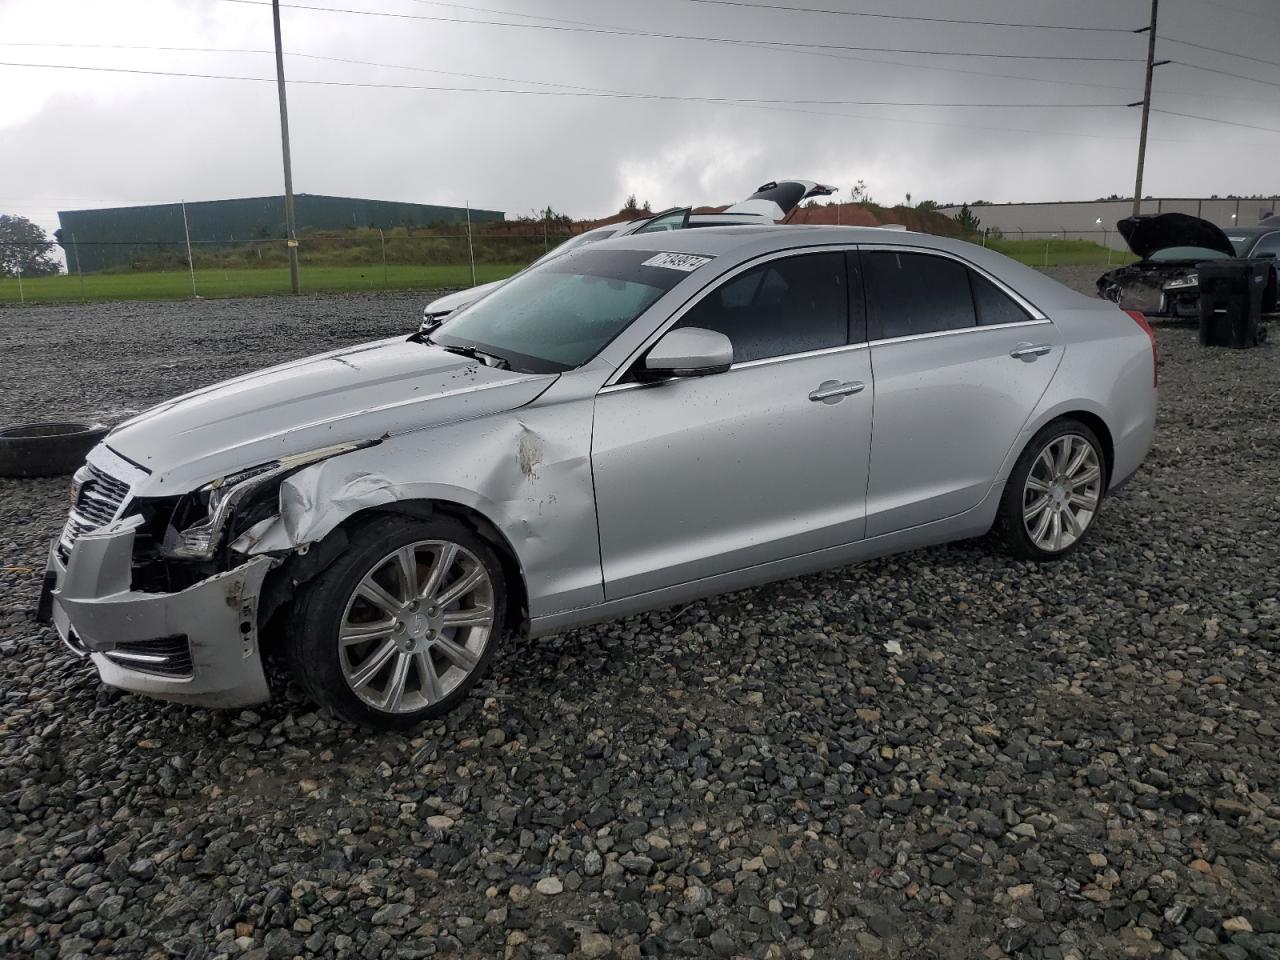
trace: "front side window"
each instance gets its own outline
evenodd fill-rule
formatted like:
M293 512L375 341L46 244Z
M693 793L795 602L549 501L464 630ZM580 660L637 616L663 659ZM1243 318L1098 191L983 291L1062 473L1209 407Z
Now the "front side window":
M844 345L848 342L848 307L847 280L844 253L815 253L769 261L734 277L709 293L685 315L676 326L704 328L724 333L733 343L735 364Z
M885 251L866 251L860 256L866 294L868 321L871 339L887 339L974 327L977 321L968 268L955 260L921 253Z
M557 372L577 367L591 359L656 300L690 274L681 270L644 263L654 258L653 251L609 250L589 247L559 256L520 274L490 294L449 318L430 338L443 346L475 349L505 361L514 369L530 372Z

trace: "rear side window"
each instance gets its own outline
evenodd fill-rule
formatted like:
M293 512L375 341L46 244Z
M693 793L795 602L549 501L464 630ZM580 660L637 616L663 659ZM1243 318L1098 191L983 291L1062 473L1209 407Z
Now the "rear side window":
M969 271L976 310L979 324L986 326L1029 321L1031 317L1013 300L993 283L973 271Z
M683 317L677 326L705 328L723 333L733 342L735 363L781 356L845 345L848 337L848 294L845 258L842 253L814 253L770 261L736 276L712 291Z
M1272 233L1267 235L1258 243L1250 256L1257 257L1266 254L1280 254L1280 233Z
M977 318L967 268L957 261L926 254L886 251L866 251L860 257L866 294L869 334L872 339L884 339L925 334L977 326Z

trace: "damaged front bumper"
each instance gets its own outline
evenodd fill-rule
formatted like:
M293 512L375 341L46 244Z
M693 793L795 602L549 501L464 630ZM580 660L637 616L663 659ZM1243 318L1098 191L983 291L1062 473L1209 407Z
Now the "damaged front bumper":
M90 658L105 684L159 698L209 707L242 707L270 699L259 648L257 606L263 580L275 561L265 555L175 593L150 593L130 588L135 526L125 522L77 538L64 564L59 554L57 540L51 545L41 607L48 612L58 635L76 655Z

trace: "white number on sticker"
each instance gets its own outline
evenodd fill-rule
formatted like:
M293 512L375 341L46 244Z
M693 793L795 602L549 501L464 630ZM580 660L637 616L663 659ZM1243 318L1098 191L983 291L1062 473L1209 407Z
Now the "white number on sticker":
M660 267L685 272L692 272L713 258L689 254L669 253L660 253L643 262L642 266Z

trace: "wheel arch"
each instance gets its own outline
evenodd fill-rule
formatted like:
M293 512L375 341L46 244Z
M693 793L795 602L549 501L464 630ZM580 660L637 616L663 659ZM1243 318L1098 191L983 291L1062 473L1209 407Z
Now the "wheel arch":
M259 622L265 625L291 602L298 589L328 569L346 549L351 531L374 519L396 516L428 519L434 516L447 516L467 524L493 548L500 561L508 593L506 608L506 629L526 634L529 623L529 599L525 572L513 545L497 524L474 506L441 498L415 498L374 505L356 511L346 516L319 540L309 545L305 552L294 552L278 567L269 573L263 589L263 599L259 606Z
M1098 438L1103 448L1105 477L1104 490L1109 489L1114 468L1116 455L1114 434L1106 419L1099 410L1087 404L1068 402L1057 406L1034 419L1021 434L1019 442L1011 449L1001 474L1003 480L1007 481L1014 465L1039 433L1050 425L1066 420L1075 419L1085 424Z

